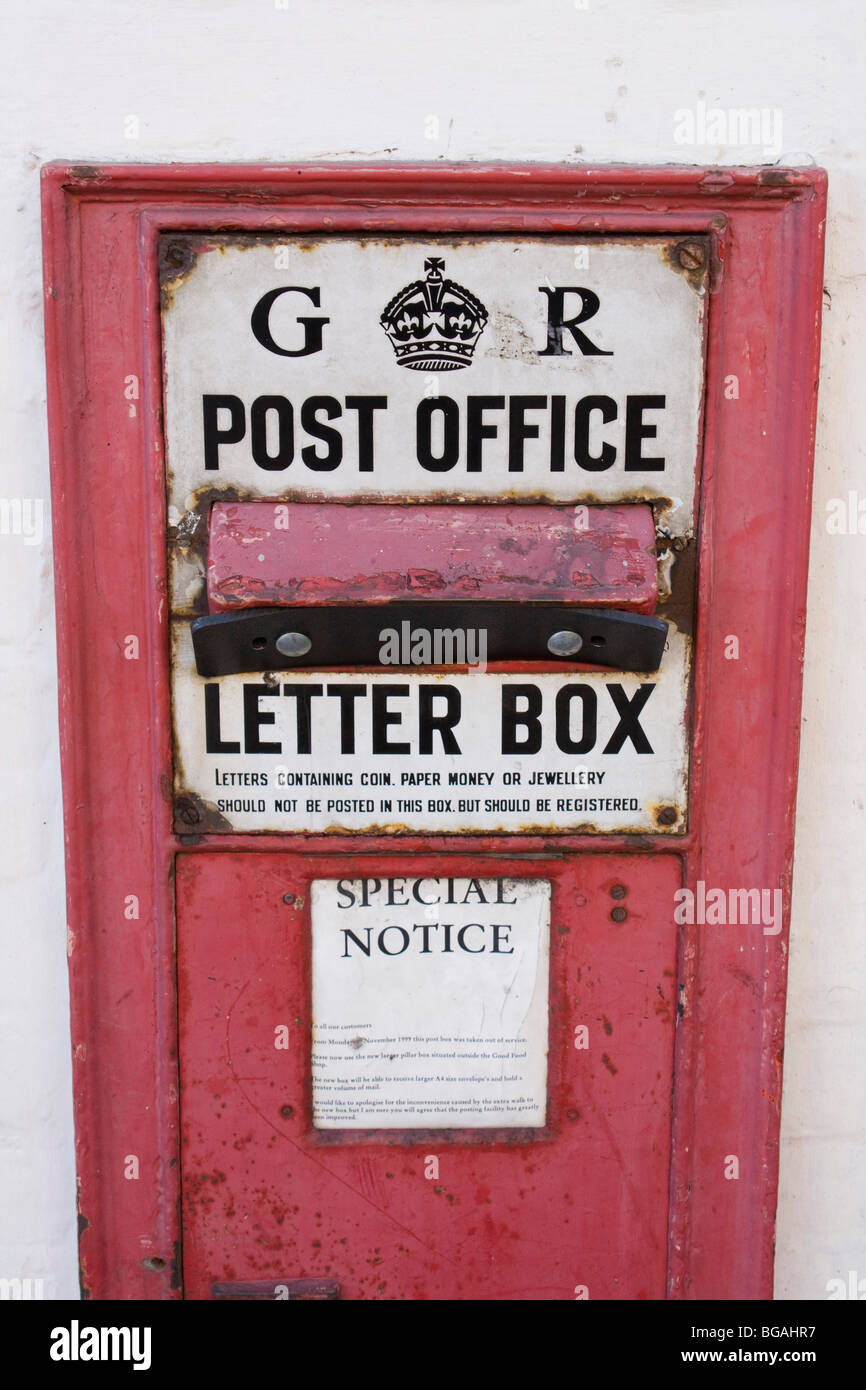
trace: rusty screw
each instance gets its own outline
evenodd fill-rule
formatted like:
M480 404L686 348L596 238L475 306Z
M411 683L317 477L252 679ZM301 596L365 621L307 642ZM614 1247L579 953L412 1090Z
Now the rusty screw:
M187 254L184 247L180 244L175 243L168 246L165 253L165 257L168 262L174 266L179 268L183 266L187 259Z
M179 798L175 804L175 813L178 820L186 825L194 825L198 823L201 818L199 811L190 798Z
M611 920L617 923L621 923L627 920L628 914L627 910L623 907L615 907L610 914Z
M619 884L614 884L610 890L610 897L616 900L621 900L625 898L627 894L627 889L625 885Z
M704 247L697 243L686 243L677 248L677 258L681 267L686 270L696 270L703 267L705 259Z
M664 806L658 811L656 817L657 823L661 825L671 825L675 824L678 818L678 812L676 807L670 806Z

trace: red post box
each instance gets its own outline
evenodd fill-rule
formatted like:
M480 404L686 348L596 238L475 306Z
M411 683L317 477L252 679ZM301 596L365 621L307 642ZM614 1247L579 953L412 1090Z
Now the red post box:
M818 171L403 167L51 169L46 170L46 275L83 1285L94 1298L554 1299L764 1298L770 1288L825 179Z

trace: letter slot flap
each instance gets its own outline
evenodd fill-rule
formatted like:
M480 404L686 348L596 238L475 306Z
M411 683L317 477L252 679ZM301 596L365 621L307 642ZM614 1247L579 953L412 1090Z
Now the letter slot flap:
M207 585L210 614L191 623L197 668L201 676L288 669L380 665L385 644L390 665L461 665L495 661L567 662L645 672L659 668L668 625L652 615L658 596L653 510L645 504L576 507L460 505L413 506L267 503L216 503L211 510Z

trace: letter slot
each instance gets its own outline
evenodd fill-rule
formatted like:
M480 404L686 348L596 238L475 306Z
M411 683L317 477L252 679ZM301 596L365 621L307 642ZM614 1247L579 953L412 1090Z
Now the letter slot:
M192 635L198 673L208 678L235 673L340 666L380 665L383 646L390 645L392 665L454 666L467 664L467 645L483 634L484 660L568 663L641 672L658 670L669 626L653 615L658 593L653 513L648 505L557 507L337 505L262 503L216 503L211 510L207 585L210 614L192 621Z

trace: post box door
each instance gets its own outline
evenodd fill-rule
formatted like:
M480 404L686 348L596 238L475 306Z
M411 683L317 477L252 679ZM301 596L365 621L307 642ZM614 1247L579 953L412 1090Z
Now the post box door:
M289 853L181 854L177 874L184 1264L187 1297L485 1300L662 1299L665 1289L677 965L672 903L682 880L679 856L595 855L501 859L468 855L306 856ZM407 966L398 934L375 963L377 932L407 917L385 901L411 899L415 883L424 885L418 899L456 899L437 915L453 924L452 953L421 952L421 936L411 946L430 984L413 1011L410 1033L366 1036L379 1051L368 1085L387 1092L381 1104L394 1111L394 1094L418 1093L402 1079L417 1074L425 1098L449 1084L468 1095L474 1126L460 1124L370 1129L349 1103L347 1122L313 1124L314 1027L332 1026L344 1055L361 1046L371 1014L358 993L356 1015L313 1018L315 950L324 938L331 973L354 967L342 946L378 975L376 1018L390 1018L389 972ZM499 942L517 946L522 908L481 904L498 897L509 904L531 889L550 903L539 920L535 1046L542 1063L541 1111L532 1124L490 1126L481 1112L491 1070L526 1067L526 1061L495 1060L503 1026L478 1016L481 1038L455 1043L449 1030L461 969L494 970L501 963L479 951L488 922L499 922ZM352 914L353 937L343 939L316 901L316 886L337 884L359 905L367 883L373 946L369 959L357 946L371 940ZM456 938L461 923L476 923L461 961Z

